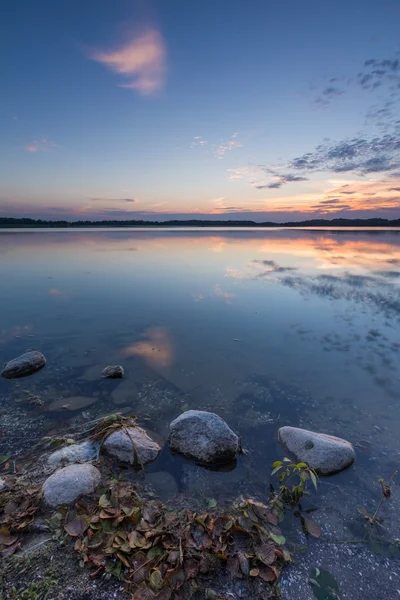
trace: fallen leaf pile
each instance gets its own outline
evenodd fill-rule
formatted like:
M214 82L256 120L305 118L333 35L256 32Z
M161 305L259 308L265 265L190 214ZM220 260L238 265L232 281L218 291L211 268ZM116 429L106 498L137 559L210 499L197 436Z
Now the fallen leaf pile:
M272 588L278 579L282 568L290 559L290 555L283 547L285 540L278 526L279 515L276 509L251 500L244 500L237 508L234 515L223 515L210 512L198 514L186 509L179 512L167 509L158 501L144 501L137 496L132 484L120 483L112 486L100 497L97 504L78 502L74 510L68 513L64 527L69 536L76 538L75 547L85 565L94 567L93 576L104 572L110 573L127 584L133 595L133 600L180 600L183 586L190 585L192 590L198 589L199 578L223 566L232 578L252 577L260 579Z
M9 492L3 492L0 496L0 557L5 558L10 556L20 548L20 538L19 534L33 522L35 515L39 508L40 496L38 487L30 487L19 485Z

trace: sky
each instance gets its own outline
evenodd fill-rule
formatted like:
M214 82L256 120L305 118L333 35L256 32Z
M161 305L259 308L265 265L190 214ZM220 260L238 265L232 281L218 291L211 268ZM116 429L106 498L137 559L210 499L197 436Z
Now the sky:
M17 0L2 3L0 10L1 67L0 110L0 215L72 220L127 219L165 220L175 218L249 219L276 222L335 217L365 218L372 217L400 218L400 5L398 0L339 0L330 3L319 0L200 0L99 0L95 2L71 0Z

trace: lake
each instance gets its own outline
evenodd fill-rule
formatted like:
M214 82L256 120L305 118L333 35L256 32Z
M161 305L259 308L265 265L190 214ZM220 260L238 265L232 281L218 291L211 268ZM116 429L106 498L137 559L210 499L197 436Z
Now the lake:
M363 505L371 512L381 496L377 477L388 479L399 464L400 390L400 231L302 230L123 230L5 231L0 233L1 310L0 315L0 359L3 363L33 348L42 351L47 359L47 367L32 377L12 381L0 380L1 415L0 453L18 457L28 453L43 435L66 434L76 426L113 412L132 414L162 442L167 439L169 422L185 410L193 408L218 412L239 435L247 452L229 471L209 471L170 454L167 448L145 471L159 496L167 500L174 492L227 504L241 494L267 498L272 462L285 456L276 439L279 426L293 425L344 437L354 443L358 459L348 471L320 481L316 519L325 524L328 538L345 540L358 537L357 506ZM376 559L377 569L384 569L388 587L385 599L396 598L395 560L356 546L351 569ZM383 509L390 535L400 538L399 492ZM331 571L341 563L341 578L351 587L351 571L346 580L346 546L329 561L329 549L324 550ZM101 370L108 364L123 364L126 375L123 380L101 380ZM297 579L296 598L310 598L303 590ZM308 558L319 551L312 540ZM376 580L369 566L370 586Z

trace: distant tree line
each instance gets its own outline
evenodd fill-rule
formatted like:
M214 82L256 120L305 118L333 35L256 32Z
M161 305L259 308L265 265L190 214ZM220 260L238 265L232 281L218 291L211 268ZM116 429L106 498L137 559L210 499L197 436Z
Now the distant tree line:
M248 220L201 220L197 219L187 220L152 221L138 220L124 220L82 221L48 220L25 218L0 217L0 228L10 228L14 227L27 228L81 228L106 227L123 228L128 227L132 228L137 227L158 227L162 228L169 227L262 227L371 227L400 227L400 219L389 220L381 218L359 219L348 219L340 218L328 220L329 219L315 219L296 222L289 222L279 223L267 222L259 223Z

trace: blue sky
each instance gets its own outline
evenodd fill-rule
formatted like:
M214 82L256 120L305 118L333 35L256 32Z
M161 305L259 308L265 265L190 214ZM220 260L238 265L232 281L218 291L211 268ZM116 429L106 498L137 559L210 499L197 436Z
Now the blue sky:
M16 0L1 7L2 85L0 96L0 215L75 219L122 218L166 219L175 216L266 219L276 221L328 216L373 216L400 217L400 5L396 0L338 2L245 0L195 1L78 1Z

